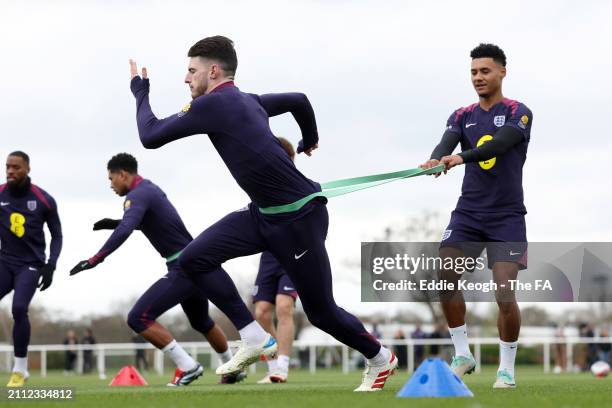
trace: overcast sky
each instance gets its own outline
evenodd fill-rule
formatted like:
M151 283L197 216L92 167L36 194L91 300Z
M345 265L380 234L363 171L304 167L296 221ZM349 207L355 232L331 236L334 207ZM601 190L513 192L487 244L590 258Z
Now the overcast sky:
M307 94L316 112L321 146L311 158L300 156L295 164L310 178L321 181L415 167L429 157L451 111L477 101L469 80L469 51L481 41L499 44L508 56L508 75L504 82L504 95L525 103L535 114L524 178L529 241L612 241L611 189L606 162L612 146L608 121L612 118L612 55L603 47L611 36L611 2L527 1L438 1L434 2L378 1L311 1L53 2L0 1L1 57L0 72L0 155L19 148L31 154L33 180L57 199L64 230L64 246L52 288L35 297L34 303L75 316L103 311L138 295L165 272L165 264L139 232L97 268L68 279L68 271L77 261L94 255L109 234L91 231L92 223L102 217L121 217L122 200L109 189L105 167L111 155L127 150L139 159L141 174L163 187L194 236L227 213L243 206L249 201L230 175L206 136L194 136L148 152L141 146L136 132L134 100L129 90L129 57L148 68L151 81L151 103L159 117L175 113L191 98L184 82L188 47L205 36L223 34L235 41L239 62L236 83L242 90L257 93L300 91ZM428 210L441 212L443 229L459 195L463 169L457 169L441 179L416 178L333 199L329 205L331 222L328 243L338 303L358 312L388 309L387 305L359 304L358 270L347 267L347 261L360 259L360 243L380 236L387 225L397 225ZM228 262L225 268L246 288L254 280L257 257ZM273 131L298 143L300 131L290 116L271 119Z

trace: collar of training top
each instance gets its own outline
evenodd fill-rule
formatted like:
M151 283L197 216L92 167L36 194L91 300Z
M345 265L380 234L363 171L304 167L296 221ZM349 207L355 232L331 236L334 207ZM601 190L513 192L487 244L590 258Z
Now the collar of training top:
M131 191L135 188L143 181L143 177L142 177L139 175L137 175L133 180L130 186L129 185L129 190Z
M235 86L234 81L229 81L220 84L211 90L209 93L212 93L220 90L221 89L231 86Z

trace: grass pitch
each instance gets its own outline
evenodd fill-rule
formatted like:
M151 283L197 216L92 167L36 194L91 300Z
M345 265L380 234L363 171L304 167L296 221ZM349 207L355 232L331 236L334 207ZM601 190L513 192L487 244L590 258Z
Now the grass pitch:
M153 407L166 408L249 407L282 408L313 407L355 408L360 407L464 407L477 408L492 407L535 408L604 407L612 405L612 378L598 379L589 374L544 375L540 369L520 367L517 371L517 390L492 390L495 368L484 368L483 373L467 376L464 381L474 394L475 398L431 399L396 398L396 394L410 376L404 371L400 371L390 379L382 393L353 393L352 389L360 383L360 374L355 372L345 375L338 371L321 369L314 376L305 371L292 370L287 384L259 385L255 383L263 374L263 369L250 376L245 382L234 385L216 385L218 377L206 370L205 375L188 387L169 388L164 385L172 377L171 372L162 377L152 373L143 373L150 386L144 387L108 387L109 380L99 380L95 375L66 377L55 372L43 379L35 373L29 380L28 387L75 387L75 398L72 402L60 401L15 402L6 400L6 389L2 389L3 397L0 401L1 407L25 406L34 407L110 407L114 408L133 407L144 408Z

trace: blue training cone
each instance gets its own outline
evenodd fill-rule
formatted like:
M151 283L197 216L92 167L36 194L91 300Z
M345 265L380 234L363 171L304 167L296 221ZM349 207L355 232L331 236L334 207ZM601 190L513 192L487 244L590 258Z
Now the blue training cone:
M423 362L413 374L409 380L396 395L398 397L407 398L430 397L473 397L473 394L457 375L454 374L446 362L439 358L428 358Z

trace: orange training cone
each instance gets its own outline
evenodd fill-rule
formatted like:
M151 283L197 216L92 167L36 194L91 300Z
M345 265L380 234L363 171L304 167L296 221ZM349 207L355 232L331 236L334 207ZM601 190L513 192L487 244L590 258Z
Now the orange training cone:
M119 372L113 379L109 385L110 386L144 386L148 385L146 381L140 374L134 366L130 365L128 366L124 366Z

